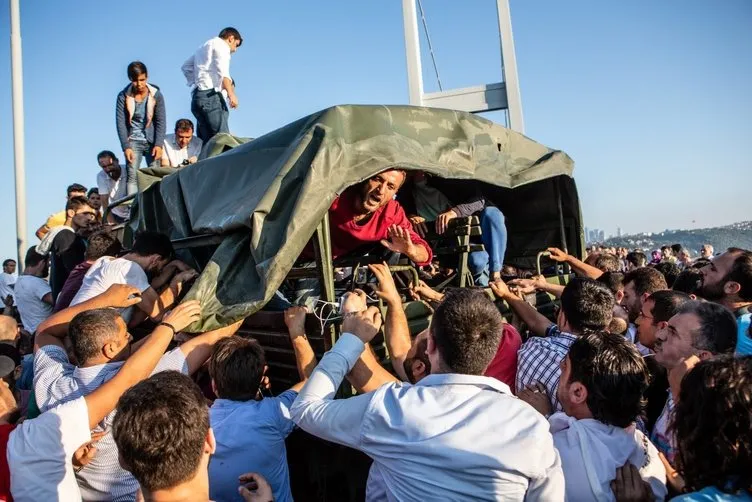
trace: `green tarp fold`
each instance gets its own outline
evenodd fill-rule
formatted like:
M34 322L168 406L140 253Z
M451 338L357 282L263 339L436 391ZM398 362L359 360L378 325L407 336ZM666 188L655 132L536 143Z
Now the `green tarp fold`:
M224 325L258 311L274 295L331 204L343 190L391 167L426 171L445 178L478 180L493 186L511 189L545 179L572 176L573 162L565 153L549 148L471 113L405 106L336 106L306 117L249 142L226 135L217 138L198 163L169 174L160 181L151 180L139 198L133 224L136 228L163 231L175 239L205 234L219 234L225 238L216 248L190 251L203 270L187 297L202 302L203 318L190 331L203 331Z

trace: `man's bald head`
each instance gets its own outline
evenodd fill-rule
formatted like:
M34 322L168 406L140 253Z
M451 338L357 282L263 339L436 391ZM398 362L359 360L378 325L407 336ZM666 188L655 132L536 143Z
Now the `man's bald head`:
M17 321L12 317L5 315L0 315L0 343L12 343L16 341L19 335Z

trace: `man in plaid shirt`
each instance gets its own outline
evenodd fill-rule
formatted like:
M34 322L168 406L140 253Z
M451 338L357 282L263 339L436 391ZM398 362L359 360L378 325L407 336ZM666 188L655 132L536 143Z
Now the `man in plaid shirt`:
M589 332L604 330L612 320L612 311L615 301L613 294L606 286L591 279L575 278L566 286L561 296L561 306L557 311L555 324L539 313L530 305L510 291L506 284L500 281L491 284L491 288L498 297L505 301L535 335L526 341L519 350L516 383L517 392L527 387L541 385L545 387L554 411L561 411L561 406L557 398L557 390L561 373L560 364L579 335Z

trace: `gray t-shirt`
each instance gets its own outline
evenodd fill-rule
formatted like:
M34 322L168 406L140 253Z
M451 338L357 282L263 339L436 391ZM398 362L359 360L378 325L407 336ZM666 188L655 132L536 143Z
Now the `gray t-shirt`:
M146 119L146 105L147 97L141 101L134 100L135 102L135 108L131 120L131 130L129 140L136 141L146 141L145 129Z

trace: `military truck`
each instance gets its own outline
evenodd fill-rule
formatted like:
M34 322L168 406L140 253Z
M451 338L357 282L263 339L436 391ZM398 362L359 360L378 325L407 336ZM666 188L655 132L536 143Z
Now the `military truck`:
M539 250L555 245L581 257L584 251L583 228L572 160L563 152L549 148L471 113L407 106L335 106L300 119L251 141L220 134L207 144L198 163L176 171L156 168L139 173L140 191L133 205L125 239L141 230L154 230L169 234L180 257L201 272L186 298L202 301L203 319L189 330L200 333L245 318L240 334L257 338L266 350L273 393L282 392L298 380L293 352L281 313L262 310L287 279L318 278L322 301L331 304L354 285L364 266L384 259L380 252L362 251L333 261L327 210L342 191L388 169L420 170L446 179L475 180L486 198L503 211L509 235L505 263L525 268L541 267ZM370 460L361 453L314 438L298 430L287 439L293 494L297 500L362 500ZM456 258L455 275L442 286L472 286L467 269L467 254L482 248L477 217L456 221L441 244L443 252ZM323 315L308 315L307 334L318 359L339 337L338 322L322 322ZM405 294L405 306L413 335L429 324L431 309ZM419 276L414 264L403 261L390 267L395 273L408 275L401 283L404 288ZM377 337L372 346L387 368L389 359L382 337ZM303 264L299 255L312 242L316 261ZM335 282L335 270L351 270L350 276ZM339 394L342 399L354 391L344 385ZM551 280L563 282L561 275Z

